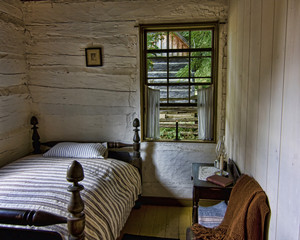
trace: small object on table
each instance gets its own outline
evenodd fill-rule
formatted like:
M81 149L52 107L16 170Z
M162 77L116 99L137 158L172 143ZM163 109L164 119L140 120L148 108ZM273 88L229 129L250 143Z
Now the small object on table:
M214 162L214 167L219 169L220 166L219 161L217 158Z
M214 175L207 177L207 181L219 185L223 187L226 187L232 184L233 183L233 179L217 175Z
M222 173L224 167L224 163L223 154L221 154L220 157L220 172ZM222 175L222 174L221 173L221 175Z
M220 160L219 164L220 168L219 168L220 170L214 173L217 175L222 176L226 176L229 174L225 171L224 170L224 157L222 153L220 156Z

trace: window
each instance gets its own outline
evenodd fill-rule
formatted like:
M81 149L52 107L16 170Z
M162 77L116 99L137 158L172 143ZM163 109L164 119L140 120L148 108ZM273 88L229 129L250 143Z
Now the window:
M215 137L216 101L217 63L217 23L204 23L206 24L164 25L154 25L156 26L144 25L140 26L141 41L141 63L142 99L143 133L142 135L144 140L167 141L171 140L186 141L213 141Z

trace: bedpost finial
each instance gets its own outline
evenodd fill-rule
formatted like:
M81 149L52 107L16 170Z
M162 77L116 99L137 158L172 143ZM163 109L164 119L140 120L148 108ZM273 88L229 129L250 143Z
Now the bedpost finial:
M68 191L71 192L71 197L68 206L68 210L70 214L67 220L67 224L69 233L69 240L83 240L85 235L84 232L85 224L84 203L81 197L80 192L84 189L83 185L77 183L83 180L84 176L82 165L78 161L74 160L68 168L66 177L68 181L74 183L68 187Z
M67 173L67 177L66 177L69 182L78 182L83 180L84 178L84 174L82 166L78 161L74 160L70 166L68 168Z
M30 124L33 125L37 125L38 123L38 121L36 117L34 116L32 116L31 119Z
M140 122L138 118L135 118L133 122L133 126L137 128L138 127L140 126Z
M34 126L31 129L33 130L32 135L32 141L33 139L32 145L34 150L33 152L34 154L38 154L41 153L40 146L40 140L39 142L40 137L37 130L39 128L36 126L38 123L37 117L33 116L31 118L30 124Z

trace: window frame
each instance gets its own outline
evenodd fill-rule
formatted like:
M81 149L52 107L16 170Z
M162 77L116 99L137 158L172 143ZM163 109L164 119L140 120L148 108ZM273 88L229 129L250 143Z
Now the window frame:
M212 143L216 143L217 114L217 98L219 62L218 63L219 51L219 22L201 22L199 23L182 23L174 24L176 23L162 24L143 24L139 25L139 32L140 54L140 80L141 118L141 135L142 141L149 142L189 142ZM211 75L211 81L210 85L214 85L213 94L213 102L214 100L213 108L214 112L213 121L213 140L182 140L150 139L146 139L146 114L146 102L145 86L147 86L147 72L148 74L147 67L147 32L156 31L184 31L199 30L211 30L213 34L213 38L212 42L211 51L212 52L211 59L212 68ZM162 50L162 52L171 52L182 51L182 50L170 50L169 48L166 50ZM170 105L179 106L192 106L189 104L180 104L176 103ZM184 84L189 86L194 85L202 85L200 84L190 84L190 80L188 84ZM188 52L194 52L193 49L183 50ZM174 86L180 86L180 84L174 84ZM203 83L204 86L208 84ZM189 100L190 98L190 92L189 94ZM190 72L189 77L190 79Z

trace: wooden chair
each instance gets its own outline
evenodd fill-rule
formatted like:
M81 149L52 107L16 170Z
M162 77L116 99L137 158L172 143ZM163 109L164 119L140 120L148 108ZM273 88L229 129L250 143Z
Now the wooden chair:
M235 240L250 239L261 240L266 239L267 233L267 224L268 222L270 209L268 203L267 196L255 179L247 175L242 175L238 180L232 190L226 212L223 220L219 226L214 228L207 228L197 223L187 229L187 240L192 239L226 239Z

